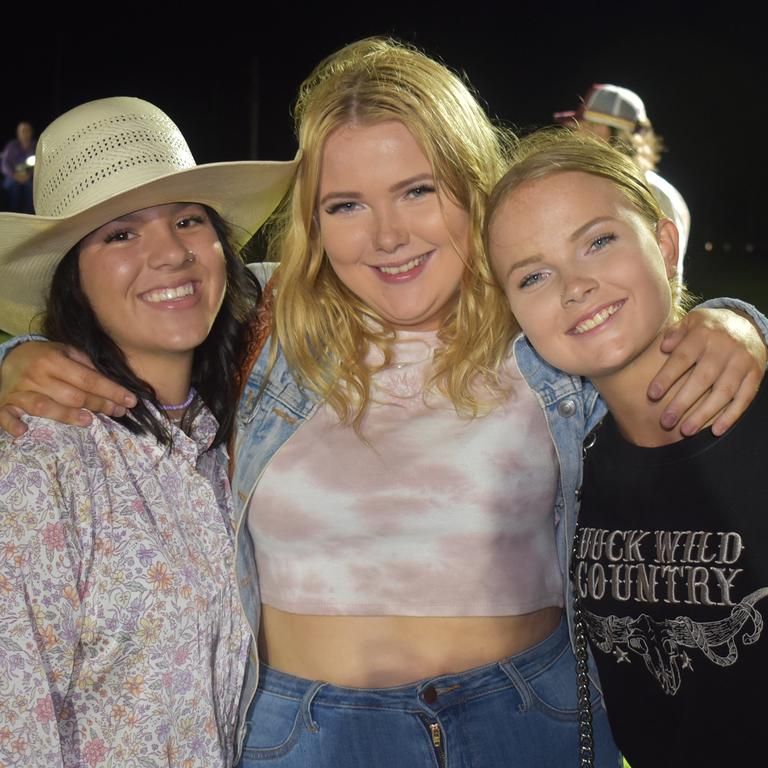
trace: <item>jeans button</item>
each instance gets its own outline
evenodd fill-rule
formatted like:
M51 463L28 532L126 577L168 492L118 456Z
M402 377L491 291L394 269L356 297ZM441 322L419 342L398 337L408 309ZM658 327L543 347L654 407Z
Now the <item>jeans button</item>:
M426 704L430 705L434 704L437 699L437 692L433 685L428 685L422 692L421 696L423 700Z

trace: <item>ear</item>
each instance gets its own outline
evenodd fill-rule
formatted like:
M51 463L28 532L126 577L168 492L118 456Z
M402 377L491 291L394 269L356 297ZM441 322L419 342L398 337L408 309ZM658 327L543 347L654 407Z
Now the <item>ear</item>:
M665 264L667 277L671 279L677 276L677 269L679 246L679 237L677 228L673 222L669 219L661 219L658 223L656 229L656 238Z

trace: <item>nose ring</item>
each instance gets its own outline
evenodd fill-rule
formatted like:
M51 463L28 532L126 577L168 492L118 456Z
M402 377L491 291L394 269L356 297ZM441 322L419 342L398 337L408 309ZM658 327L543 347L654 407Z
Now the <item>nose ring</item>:
M187 262L191 263L195 261L196 259L196 254L190 250L186 250L186 254L185 256L184 263L188 263Z

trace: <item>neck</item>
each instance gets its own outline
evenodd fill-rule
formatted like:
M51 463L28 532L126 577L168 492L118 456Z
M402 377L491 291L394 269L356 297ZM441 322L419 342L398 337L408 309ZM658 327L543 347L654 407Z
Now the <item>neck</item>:
M177 405L184 402L188 397L191 384L192 352L186 352L176 355L164 355L160 357L148 357L128 361L135 374L151 385L155 392L158 400L163 405ZM175 411L171 415L178 416L184 411Z
M651 381L668 357L660 348L663 330L640 356L618 371L592 380L614 418L622 435L635 445L646 447L656 447L680 441L686 437L678 430L683 418L671 429L665 429L660 422L661 415L685 381L677 381L661 400L653 401L648 398L647 389Z

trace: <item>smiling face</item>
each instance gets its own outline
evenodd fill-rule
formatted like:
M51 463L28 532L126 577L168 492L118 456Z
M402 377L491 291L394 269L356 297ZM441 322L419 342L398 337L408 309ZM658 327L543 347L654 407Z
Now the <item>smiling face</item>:
M226 283L225 262L222 248L204 206L196 204L175 203L143 209L118 218L89 234L80 244L79 259L80 279L83 291L102 327L121 349L134 370L138 371L148 368L146 363L180 356L190 359L194 350L207 337L223 301Z
M429 161L408 129L399 121L388 121L374 124L347 124L330 133L323 149L317 212L323 246L332 268L343 284L396 329L433 330L438 328L457 301L469 234L469 215L436 185Z
M491 223L488 239L492 264L521 328L538 352L551 364L567 372L596 379L621 371L650 349L669 320L672 306L669 278L675 273L677 236L673 223L663 219L655 230L609 180L582 172L561 172L526 182L512 191L498 207Z

